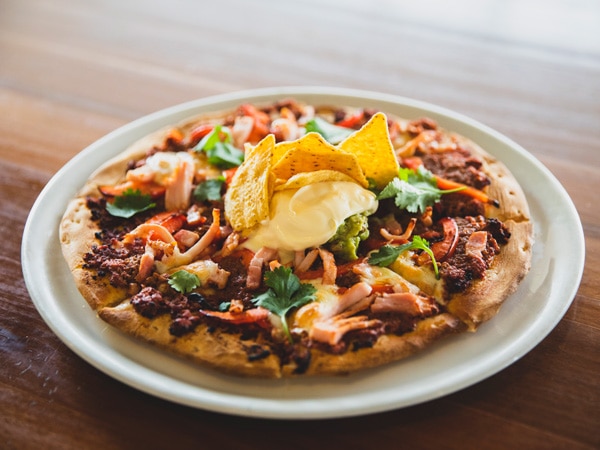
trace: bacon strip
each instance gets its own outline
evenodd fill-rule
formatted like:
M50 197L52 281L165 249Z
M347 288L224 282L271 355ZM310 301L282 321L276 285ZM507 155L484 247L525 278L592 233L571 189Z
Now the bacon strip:
M303 252L296 252L297 260L295 263L295 273L297 274L305 272L312 266L316 259L319 254L319 250L315 248L311 250L304 256Z
M337 277L337 267L335 263L334 255L330 252L319 247L318 253L322 260L323 266L324 271L322 281L325 285L329 284L334 285Z
M263 266L277 256L277 250L266 247L261 247L254 255L249 263L246 284L246 288L253 290L259 288L262 281L262 276Z
M476 231L470 235L468 240L465 246L465 251L467 255L472 256L476 258L483 259L482 252L486 250L487 244L488 235L487 231Z

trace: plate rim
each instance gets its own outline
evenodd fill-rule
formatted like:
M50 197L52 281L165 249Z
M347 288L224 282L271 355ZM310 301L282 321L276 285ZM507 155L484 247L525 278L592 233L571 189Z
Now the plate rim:
M59 169L42 190L31 209L24 227L21 248L21 263L25 282L34 305L48 326L73 352L99 370L125 384L154 396L185 405L228 414L277 419L310 419L347 417L386 411L410 406L447 395L479 382L498 372L519 359L538 345L558 324L575 298L583 273L585 254L583 228L575 206L563 186L545 166L524 148L497 131L467 116L443 107L419 100L375 91L317 86L278 87L243 90L205 97L171 106L152 113L120 126L84 148ZM425 110L463 124L510 147L538 169L543 177L551 181L560 196L560 201L569 211L569 218L576 225L575 244L571 247L577 264L571 268L571 285L566 294L568 300L559 304L551 320L541 328L537 327L533 336L527 335L519 338L533 338L527 343L513 342L513 347L504 350L510 354L504 356L500 364L480 370L477 376L461 377L442 389L421 393L410 401L399 402L389 398L380 398L362 406L346 407L343 411L331 405L317 404L313 402L259 400L242 395L217 393L208 389L197 391L190 397L185 383L170 383L172 393L148 384L148 380L173 381L170 377L160 374L145 366L134 363L135 368L144 373L143 384L135 381L122 370L132 362L117 351L121 358L106 359L104 355L92 355L71 339L78 333L76 324L67 324L71 328L61 329L55 318L44 297L49 293L42 291L36 281L31 262L36 250L30 247L32 233L36 230L36 220L42 209L43 202L53 193L61 179L70 171L79 165L97 149L108 144L112 141L134 135L146 126L165 122L163 126L176 123L195 114L191 111L244 101L267 101L273 97L334 97L339 100L368 101Z

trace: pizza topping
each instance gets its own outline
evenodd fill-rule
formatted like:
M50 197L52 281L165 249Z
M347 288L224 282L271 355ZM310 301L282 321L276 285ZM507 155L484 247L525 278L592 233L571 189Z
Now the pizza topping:
M381 191L377 197L379 199L393 198L397 207L412 213L424 213L428 207L439 201L442 195L465 190L467 186L457 186L451 189L439 189L436 184L436 179L432 173L420 166L416 172L410 169L401 168L398 175Z
M436 242L431 245L431 249L437 261L442 262L451 257L455 250L458 240L458 226L455 220L449 217L444 217L439 222L443 228L443 240Z
M438 308L433 302L421 296L411 292L395 292L393 293L386 293L376 296L370 308L373 313L395 313L406 314L413 316L429 315L433 312L437 312Z
M126 189L123 194L115 197L112 203L107 202L106 207L107 210L112 216L124 218L129 218L140 212L146 211L155 207L156 203L152 202L151 196L143 193L138 190Z
M220 125L216 125L208 134L204 136L193 150L205 152L210 164L221 169L227 169L238 166L244 161L244 152L232 144L233 138L229 129Z
M292 342L292 337L290 333L287 321L287 315L292 309L297 308L313 300L314 300L315 289L313 285L306 283L301 283L297 276L292 273L291 269L281 266L265 274L265 283L270 289L252 300L255 305L263 307L267 309L277 316L280 320L282 329L290 342Z
M141 291L132 297L130 302L137 312L144 317L151 318L158 316L158 315L168 311L168 308L163 299L161 292L152 287L144 287Z
M375 211L377 207L377 202L373 193L352 182L332 182L313 183L296 190L288 190L277 192L273 195L270 218L250 233L249 238L241 245L255 251L260 248L267 245L281 250L294 251L320 246L332 238L342 223L350 216L361 213L369 214Z
M199 310L199 313L203 316L213 318L232 324L266 323L269 316L269 312L266 308L258 307L247 310L239 311L227 311L225 312L209 310Z
M199 279L197 275L186 270L178 270L170 275L168 280L168 284L174 289L178 292L185 294L192 292L196 288L201 284Z
M369 258L369 263L375 265L388 266L395 262L402 253L411 250L421 250L428 255L433 266L436 277L438 276L438 267L436 259L427 241L420 236L414 236L411 242L397 246L386 244L377 251L372 253Z
M366 316L360 316L346 317L342 314L323 321L318 321L314 323L310 330L309 335L310 339L316 341L323 342L331 346L337 345L348 332L366 329L381 326L382 322L377 319L370 319Z
M257 251L252 258L248 266L248 273L246 283L246 287L250 290L255 290L261 285L263 273L263 268L266 264L277 256L277 250L267 247L263 247Z

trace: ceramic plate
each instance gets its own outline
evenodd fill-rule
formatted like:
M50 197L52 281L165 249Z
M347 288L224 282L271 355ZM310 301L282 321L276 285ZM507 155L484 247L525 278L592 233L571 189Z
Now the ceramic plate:
M562 186L544 166L525 150L501 134L469 118L434 105L399 97L369 92L326 88L275 88L241 92L198 100L160 111L123 126L89 146L64 166L47 184L31 210L24 232L22 247L23 273L33 302L48 325L75 353L106 374L144 392L178 403L213 411L245 416L283 419L344 417L391 410L438 398L481 381L513 363L537 345L560 321L575 296L582 275L584 260L584 242L582 228L576 209ZM251 380L225 376L197 366L125 336L96 317L77 290L61 253L58 232L59 223L68 202L83 185L94 169L138 139L155 130L199 113L232 108L243 102L266 102L283 97L292 97L309 103L372 107L406 118L431 117L444 127L470 138L506 164L521 184L528 198L535 229L532 269L515 294L508 299L499 314L473 334L454 336L413 357L388 366L344 377L273 380ZM561 237L569 234L569 246L561 245Z

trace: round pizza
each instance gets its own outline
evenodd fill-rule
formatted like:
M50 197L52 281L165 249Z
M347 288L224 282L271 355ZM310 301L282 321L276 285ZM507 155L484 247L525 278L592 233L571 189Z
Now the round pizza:
M441 127L429 117L399 118L376 109L307 104L289 98L266 104L243 104L233 110L201 115L150 134L96 170L68 206L60 225L61 248L80 292L100 318L129 335L228 374L268 378L349 373L394 362L427 348L448 335L475 331L479 325L493 317L529 271L532 248L532 227L527 201L518 183L504 165L473 142Z

